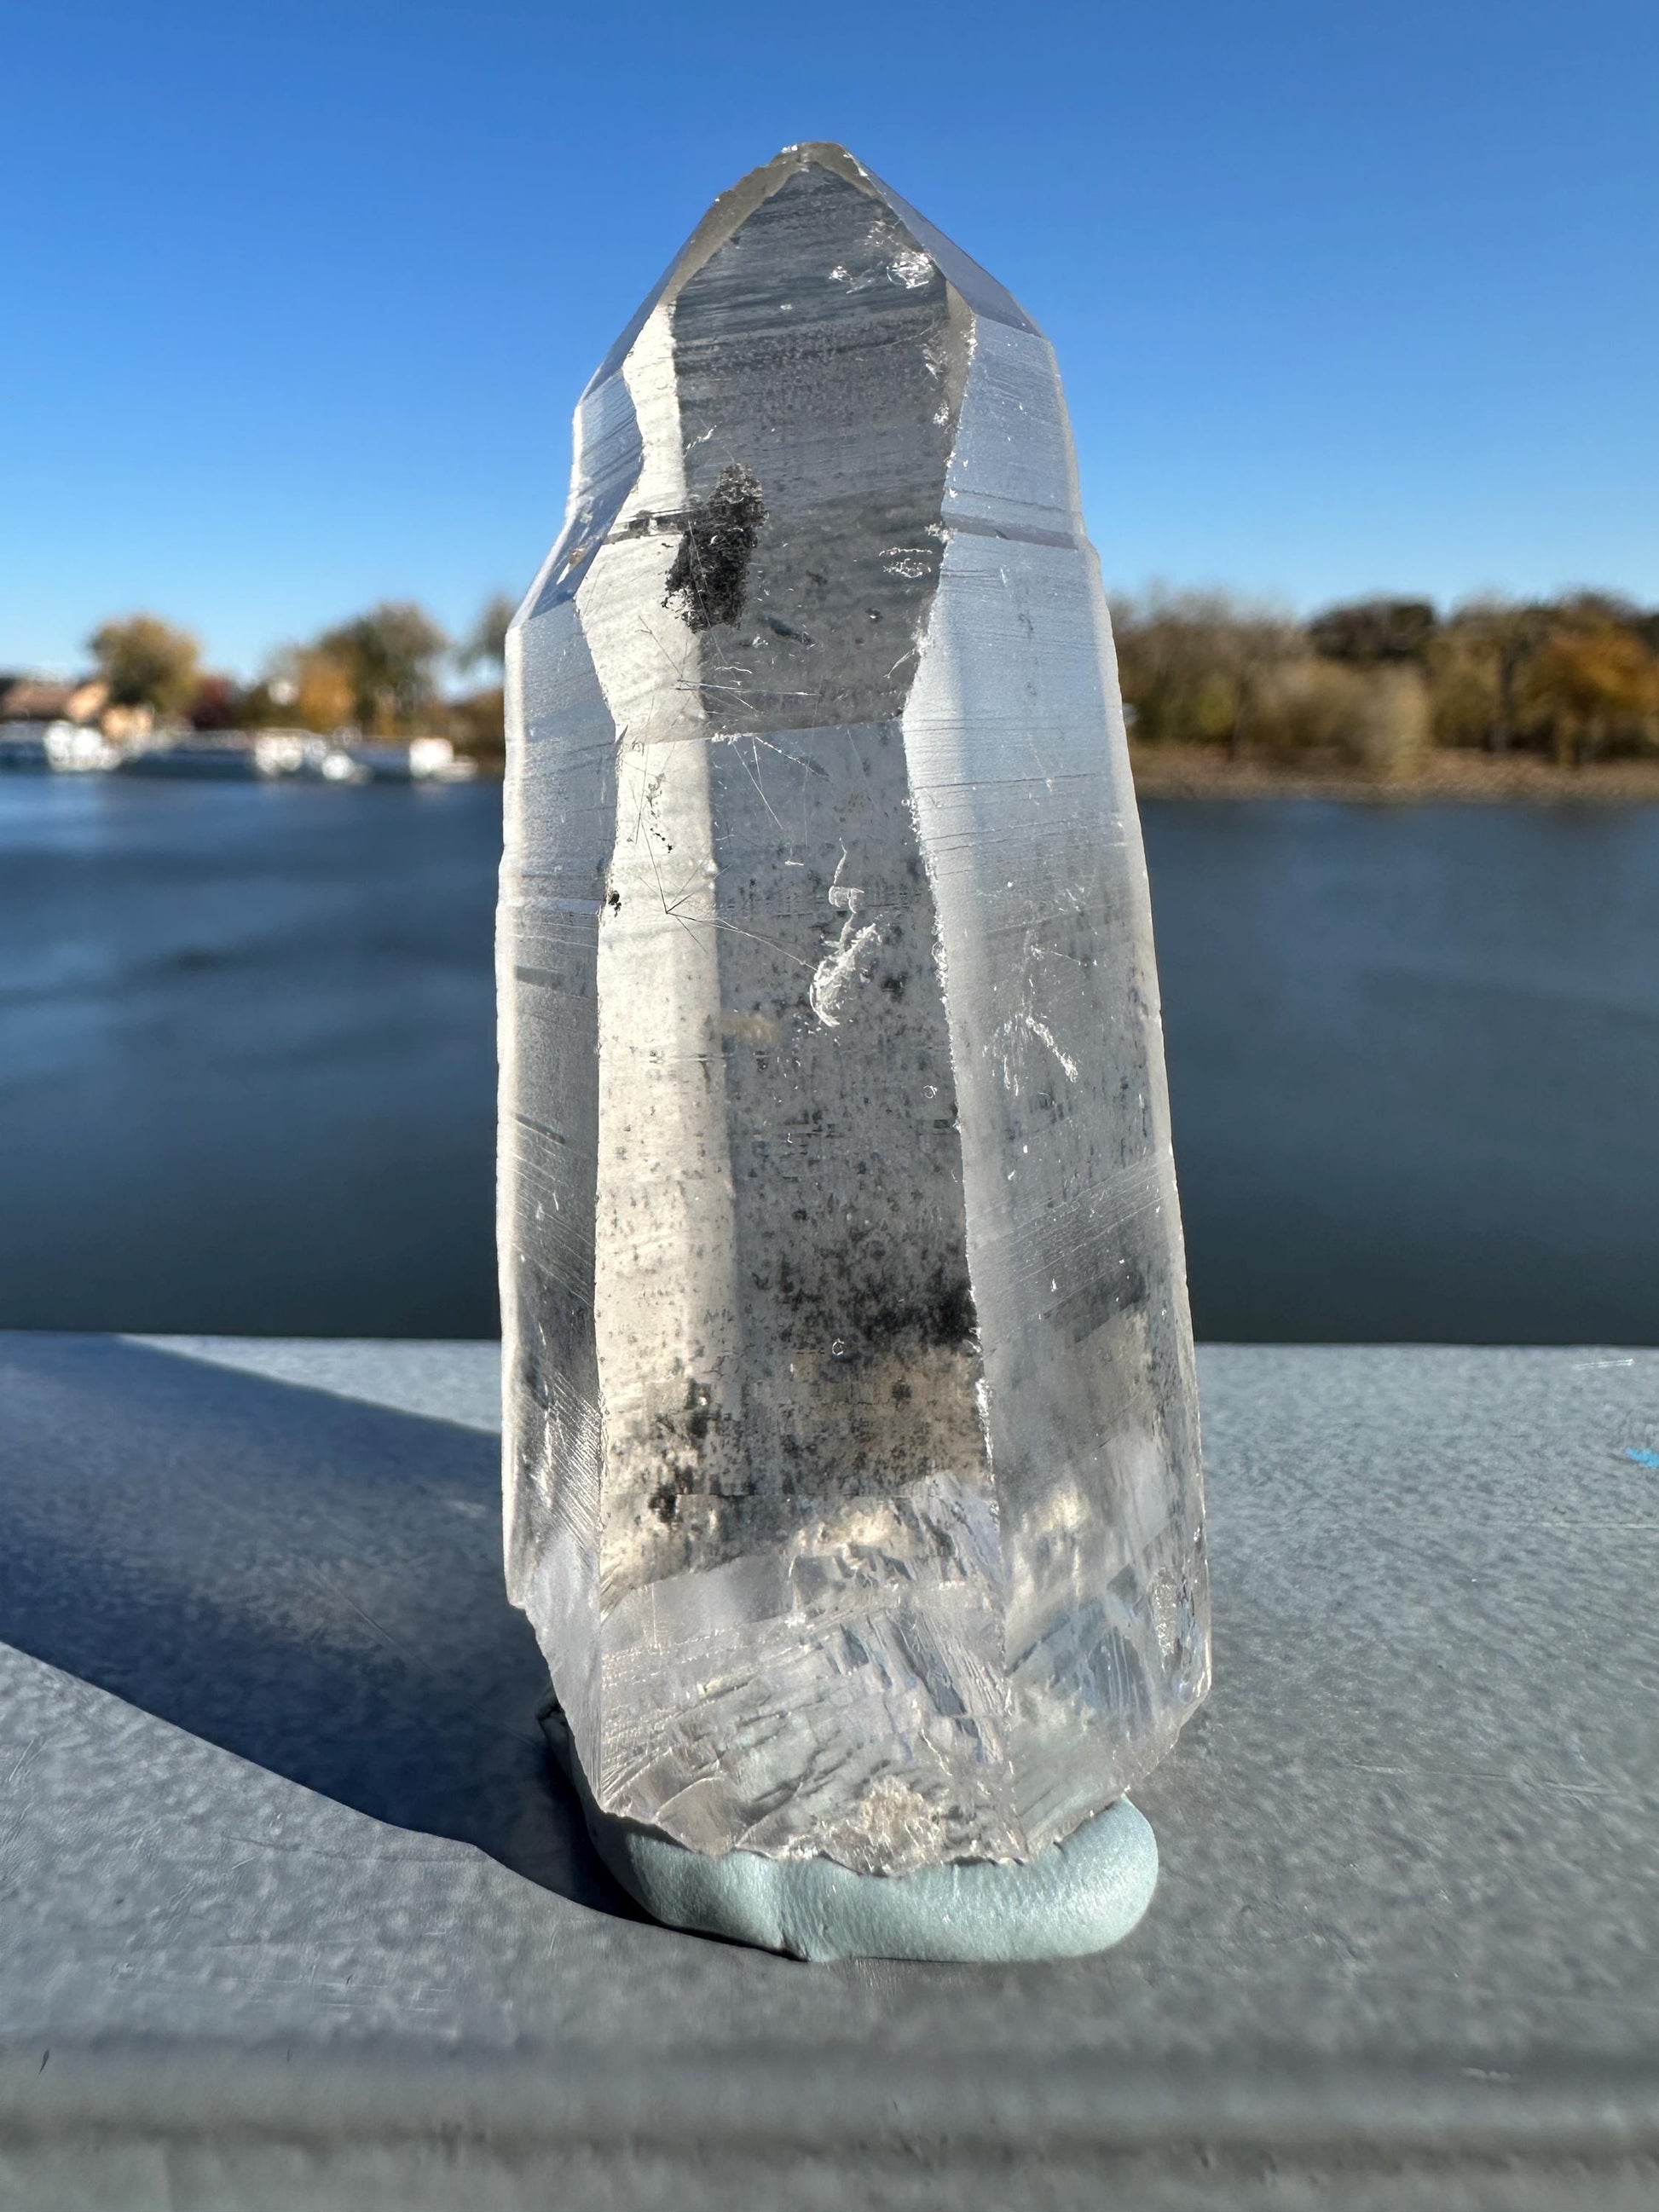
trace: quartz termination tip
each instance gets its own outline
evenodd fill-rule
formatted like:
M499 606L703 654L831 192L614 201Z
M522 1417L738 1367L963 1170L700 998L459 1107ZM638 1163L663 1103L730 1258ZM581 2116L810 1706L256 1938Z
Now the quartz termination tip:
M1163 1757L1208 1686L1208 1632L1195 1390L1146 879L1106 610L1079 507L1069 429L1050 347L1009 295L840 148L793 147L718 201L582 397L568 519L509 636L507 841L499 919L508 1580L535 1626L597 1806L701 1851L828 1857L862 1873L1032 1857L1122 1793Z

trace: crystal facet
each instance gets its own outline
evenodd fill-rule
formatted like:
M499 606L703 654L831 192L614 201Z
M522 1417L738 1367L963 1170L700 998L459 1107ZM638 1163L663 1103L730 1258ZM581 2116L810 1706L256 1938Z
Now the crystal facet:
M702 1851L827 1856L865 1873L1036 1856L1154 1766L1208 1686L1208 1637L1195 1392L1144 865L1098 566L1084 535L1068 425L1050 347L1012 297L842 149L793 147L719 199L582 397L568 520L508 639L509 763L499 941L508 1579L535 1626L597 1804Z

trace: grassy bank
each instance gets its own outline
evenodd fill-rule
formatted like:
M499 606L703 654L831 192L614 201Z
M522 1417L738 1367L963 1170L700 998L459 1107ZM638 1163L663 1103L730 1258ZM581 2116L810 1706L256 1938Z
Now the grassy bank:
M1199 799L1314 797L1382 803L1659 804L1659 758L1614 759L1566 767L1531 754L1499 755L1449 750L1431 750L1406 771L1383 775L1360 766L1335 750L1285 759L1231 756L1226 746L1173 742L1132 744L1130 751L1136 789L1142 799Z

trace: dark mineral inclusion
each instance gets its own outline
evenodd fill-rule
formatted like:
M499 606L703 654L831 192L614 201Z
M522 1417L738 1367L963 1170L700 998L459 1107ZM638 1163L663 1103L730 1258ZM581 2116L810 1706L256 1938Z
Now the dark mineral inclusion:
M499 939L508 1559L599 1806L701 1850L827 1856L866 1873L1034 1856L1122 1793L1163 1756L1207 1688L1209 1650L1195 1394L1147 896L1107 613L1080 515L1069 430L1050 347L1012 299L841 148L792 147L718 201L582 397L568 520L509 639L509 771Z

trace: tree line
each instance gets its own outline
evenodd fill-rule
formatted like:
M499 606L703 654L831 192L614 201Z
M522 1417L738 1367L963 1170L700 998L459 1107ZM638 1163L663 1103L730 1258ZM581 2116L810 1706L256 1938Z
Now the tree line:
M1583 590L1542 601L1473 600L1443 615L1427 599L1379 598L1334 605L1302 622L1216 593L1157 594L1113 604L1122 690L1138 743L1224 747L1230 755L1291 759L1322 753L1381 775L1406 775L1431 746L1541 754L1567 767L1604 757L1659 755L1659 614L1607 593Z
M1333 605L1304 622L1218 593L1158 593L1113 602L1122 690L1138 744L1201 745L1273 760L1330 757L1382 775L1407 775L1431 746L1541 754L1569 767L1601 757L1659 755L1659 614L1607 593L1583 591L1540 601L1474 600L1443 615L1425 599L1377 598ZM149 613L103 623L88 641L113 705L142 708L202 729L297 726L325 733L349 726L373 737L444 733L479 758L499 757L502 742L501 655L514 602L495 595L463 639L453 640L416 603L386 602L275 654L263 676L248 685L205 668L192 634ZM445 692L445 671L474 678L474 688Z
M304 643L280 648L258 679L248 684L204 665L199 642L191 631L146 612L103 623L88 644L113 707L147 710L161 720L203 730L299 727L329 734L347 728L376 738L447 734L465 751L484 759L500 754L502 744L501 661L514 601L501 593L490 598L466 635L453 640L423 609L413 602L386 601ZM475 678L472 688L447 693L441 679L447 670Z

